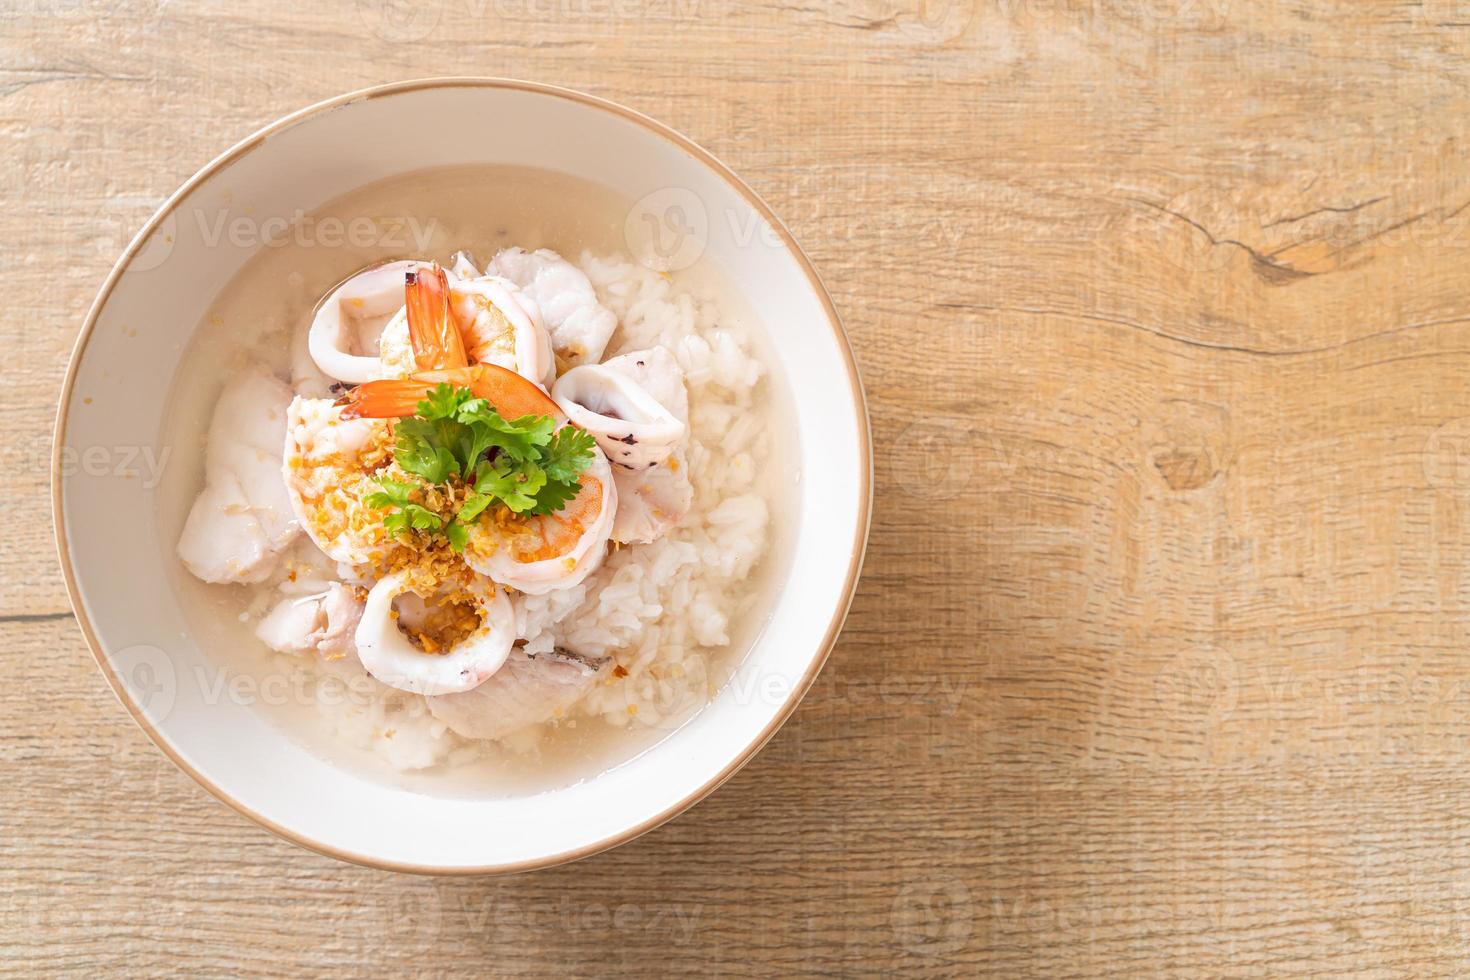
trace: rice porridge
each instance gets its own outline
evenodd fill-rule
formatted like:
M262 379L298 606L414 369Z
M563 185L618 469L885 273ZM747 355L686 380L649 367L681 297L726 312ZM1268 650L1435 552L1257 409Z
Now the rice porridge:
M759 633L788 538L777 503L795 482L793 436L775 426L787 393L761 353L766 334L714 268L661 273L630 261L623 233L629 204L598 186L545 172L497 166L420 171L355 191L292 223L292 232L262 247L206 312L174 381L163 444L174 448L157 504L177 591L214 666L196 679L211 696L248 699L317 753L376 779L435 793L522 794L590 777L637 754L687 720L719 689ZM327 228L372 229L325 242Z

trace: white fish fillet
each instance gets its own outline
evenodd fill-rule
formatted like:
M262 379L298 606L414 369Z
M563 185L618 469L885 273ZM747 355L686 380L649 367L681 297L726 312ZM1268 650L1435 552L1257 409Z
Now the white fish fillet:
M291 389L275 377L257 368L236 376L227 384L216 405L208 433L205 456L205 488L196 500L187 519L177 547L180 558L192 573L204 581L215 583L259 582L271 574L279 554L300 531L280 474L286 427L286 409L292 397Z
M255 630L257 637L273 649L283 653L316 654L326 659L333 660L355 654L354 633L363 613L364 604L357 596L354 590L339 583L331 583L324 592L311 595L284 598L260 621Z
M511 281L537 304L556 353L569 364L597 363L617 325L617 317L597 300L595 291L586 274L554 251L542 249L529 253L519 248L511 248L497 254L486 269L487 274L499 276Z
M461 693L427 698L431 713L462 737L482 739L501 738L527 726L551 720L578 700L593 685L610 662L610 658L586 658L561 650L529 656L517 648L494 675L474 689Z
M623 544L648 543L658 538L684 518L693 503L693 487L688 475L687 460L682 450L676 450L662 463L636 472L614 467L614 481L618 489L618 506L610 538Z

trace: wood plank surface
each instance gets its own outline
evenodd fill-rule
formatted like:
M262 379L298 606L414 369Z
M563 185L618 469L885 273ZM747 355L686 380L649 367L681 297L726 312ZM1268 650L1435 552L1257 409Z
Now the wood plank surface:
M1 311L4 530L0 546L0 968L9 973L652 975L1280 975L1465 976L1470 960L1470 162L1470 4L1192 0L850 0L723 5L710 0L362 0L356 3L7 0L0 4L0 224L10 294ZM114 703L72 619L51 545L47 460L55 397L82 316L113 259L153 206L223 147L291 109L368 84L435 74L507 75L564 84L629 104L679 128L732 164L785 218L827 279L866 374L876 445L877 502L866 573L840 646L800 711L754 762L704 804L639 841L572 866L509 879L431 880L348 867L280 842L220 805L173 767Z

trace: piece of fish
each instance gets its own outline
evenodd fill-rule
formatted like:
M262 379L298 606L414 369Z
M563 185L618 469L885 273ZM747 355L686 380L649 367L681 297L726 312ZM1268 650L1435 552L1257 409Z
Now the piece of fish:
M609 657L589 658L558 648L546 653L528 655L518 646L497 672L477 687L467 692L427 698L431 713L462 737L484 739L501 738L527 726L551 720L575 703L595 684L611 662Z
M681 521L688 512L693 502L693 487L688 475L687 460L682 450L677 450L660 464L637 472L619 469L614 469L614 481L618 489L618 505L611 534L612 540L624 544L647 543L657 539Z
M273 572L279 554L300 531L281 477L282 455L286 429L286 410L293 396L290 387L262 369L251 369L236 376L226 385L214 409L205 449L205 486L190 511L176 549L189 571L208 583L261 582Z
M617 324L617 316L599 302L591 282L581 270L554 251L543 249L528 253L519 248L509 248L497 254L486 269L486 273L510 280L537 304L557 357L571 366L599 361Z
M283 653L316 654L327 660L335 660L355 654L354 634L363 613L364 603L357 590L339 583L331 583L324 591L316 594L282 598L256 627L255 634L271 648Z
M452 255L448 272L454 277L461 279L477 279L482 275L469 251L459 250Z

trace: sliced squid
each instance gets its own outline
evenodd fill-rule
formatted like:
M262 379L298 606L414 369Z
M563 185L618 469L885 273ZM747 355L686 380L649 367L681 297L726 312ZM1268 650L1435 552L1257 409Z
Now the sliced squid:
M679 523L690 510L694 494L684 450L679 447L659 464L640 471L614 468L614 480L619 490L619 505L612 536L615 541L626 544L651 542ZM688 424L688 397L682 369L666 347L657 346L608 359L602 367L624 374L642 387L683 423Z
M578 585L600 565L605 555L619 501L610 464L600 450L594 450L594 462L580 476L582 491L560 511L544 516L509 520L503 524L493 521L483 521L472 529L464 553L466 562L476 571L501 584L534 596Z
M628 374L609 365L581 365L568 371L559 378L552 390L553 399L572 422L592 434L603 451L617 467L634 471L642 471L664 460L683 441L688 426Z
M299 532L291 501L280 481L281 451L291 391L282 381L259 369L236 376L223 390L213 412L205 450L205 488L193 504L177 545L177 552L187 568L200 579L214 583L250 583L265 580L275 568L279 554Z
M681 422L688 423L688 398L684 372L673 355L666 347L660 345L645 349L633 351L609 359L601 366L625 375L644 389Z
M272 649L285 653L318 655L327 660L338 660L355 653L355 632L363 614L364 603L355 589L333 582L322 593L284 598L256 625L256 635Z
M430 698L427 703L432 714L461 736L478 739L501 738L527 726L552 721L583 696L597 682L611 662L610 657L590 658L557 648L549 652L531 655L516 649L494 675L471 691Z
M355 348L361 348L374 327L401 310L404 305L405 274L426 265L420 260L399 260L372 267L349 278L329 294L315 313L308 337L308 347L311 358L322 373L340 382L358 384L383 376L379 358L352 353Z
M399 627L393 601L410 589L406 573L394 573L380 580L369 592L355 635L356 652L364 668L381 683L408 692L427 695L445 695L472 690L494 675L506 661L515 638L514 613L508 596L492 583L477 579L469 587L478 598L481 626L448 651L432 654L414 645Z
M310 323L308 322L292 332L289 343L289 350L291 370L291 386L295 394L310 397L327 397L333 390L334 381L319 369L310 352Z
M569 366L599 361L617 325L617 317L599 302L591 282L581 270L554 251L543 249L528 253L519 248L511 248L498 253L486 269L487 273L505 278L513 283L537 304L557 356Z
M284 461L280 469L293 510L301 526L318 548L332 560L353 565L367 564L385 553L388 541L382 527L380 511L363 503L366 496L380 490L377 467L386 463L392 434L387 421L363 418L345 419L333 400L296 397L287 408Z

